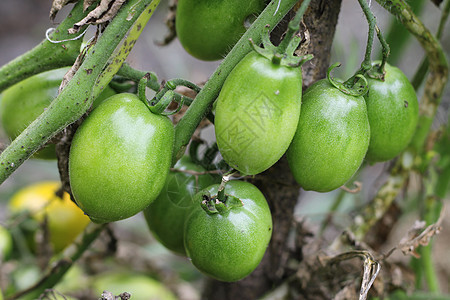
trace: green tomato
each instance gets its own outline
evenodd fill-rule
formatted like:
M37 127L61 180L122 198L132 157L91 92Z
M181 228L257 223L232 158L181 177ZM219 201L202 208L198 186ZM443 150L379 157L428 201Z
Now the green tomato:
M208 174L196 176L181 172L170 172L167 178L164 188L155 201L152 202L144 211L144 215L149 228L156 239L160 241L165 247L181 255L186 255L183 238L185 218L190 211L194 203L193 198L198 191L207 187L217 181L214 177ZM204 168L193 163L188 156L184 156L175 164L175 168L181 170L186 170L198 172L205 172Z
M12 86L3 92L0 109L1 113L2 126L9 138L13 140L31 123L45 110L56 96L63 77L68 69L64 68L42 73L28 78ZM43 159L56 159L55 149L55 145L50 144L38 152L32 157ZM99 102L116 93L108 86L95 101L95 107Z
M100 274L97 278L95 278L92 284L93 290L96 294L96 296L100 296L106 290L116 296L124 292L128 292L131 296L131 299L168 300L175 300L176 298L171 291L159 282L143 274L127 272Z
M399 154L407 147L413 136L418 122L418 102L414 88L401 70L386 63L384 81L373 79L368 79L369 83L369 90L365 97L366 101L371 134L369 146L366 158L373 162L386 161L395 157Z
M246 32L245 23L247 18L252 19L262 11L265 5L265 0L249 0L245 1L237 0L179 0L176 15L176 33L182 45L188 53L197 58L203 60L217 60L223 58L232 48L239 39Z
M251 52L238 63L226 80L216 102L215 111L215 131L218 147L225 161L232 167L247 175L253 175L264 171L278 161L288 148L295 133L299 118L301 105L302 81L301 69L288 67L274 64L269 60L256 52Z
M112 96L97 107L80 126L74 135L69 156L69 169L70 183L75 200L83 211L96 223L103 223L115 221L131 217L144 209L158 196L164 185L169 169L172 156L174 137L174 129L170 119L162 115L153 114L147 107L136 95L125 93Z
M8 258L11 253L13 244L12 238L10 232L4 227L0 225L0 262L1 262Z
M370 130L365 102L362 96L357 97L345 94L331 85L326 78L315 83L306 90L303 96L302 111L299 120L298 127L287 154L289 165L296 181L306 190L311 190L321 192L328 192L341 186L353 176L360 166L367 152L370 136Z
M216 202L219 184L213 185L200 192L196 196L196 205L186 220L184 238L186 251L192 262L201 272L218 280L231 282L239 280L250 274L259 264L265 252L270 240L272 232L272 219L269 207L262 193L253 185L247 182L239 181L229 181L225 187L226 201L215 204L216 211L213 204L205 203L203 196L205 192L215 196L209 199Z

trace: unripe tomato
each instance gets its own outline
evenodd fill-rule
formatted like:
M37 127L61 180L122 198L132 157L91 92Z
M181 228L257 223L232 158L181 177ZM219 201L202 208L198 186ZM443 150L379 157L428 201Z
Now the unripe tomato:
M4 226L0 225L0 262L4 261L7 257L8 258L11 253L12 249L12 244L13 244L11 235L10 233Z
M369 91L365 96L367 107L371 134L369 146L367 154L367 159L374 162L390 160L395 157L407 147L413 136L418 122L418 102L414 88L401 70L386 63L384 81L376 79L368 79L369 85Z
M263 9L265 5L264 0L249 0L245 1L237 0L223 0L219 1L215 0L179 0L176 15L176 33L182 45L188 53L197 58L203 60L217 60L223 58L232 48L239 39L246 32L245 23L247 18L251 19L260 13Z
M326 78L315 83L306 90L303 96L302 109L296 133L287 153L288 162L295 179L306 190L311 190L321 192L328 192L341 186L352 177L360 166L366 154L370 137L370 130L365 102L362 96L357 97L345 94L331 85Z
M247 175L253 175L264 171L278 161L288 148L297 128L301 105L302 81L301 69L275 64L265 57L255 52L251 52L238 63L226 80L216 102L215 113L215 131L218 147L225 161L232 167Z
M42 73L28 78L12 86L3 92L0 105L2 125L9 138L13 140L31 123L45 110L56 96L63 77L68 69L64 68ZM56 159L55 149L55 145L48 145L33 156L34 158L47 159ZM95 105L115 93L112 89L108 86L95 101Z
M169 118L162 115L153 114L148 108L136 95L125 93L115 95L103 102L88 116L75 133L71 146L69 157L69 169L70 183L75 200L92 221L98 223L111 222L131 217L144 209L158 196L164 185L170 166L172 155L174 139L174 128Z
M58 197L55 193L61 188L61 183L57 181L50 181L46 182L40 182L26 187L20 190L11 197L9 204L9 208L12 213L19 213L25 211L29 211L33 219L39 222L43 222L45 217L47 218L49 234L50 234L50 242L55 252L59 252L74 241L74 240L85 228L90 221L88 217L83 212L70 198L68 194L64 192L63 198Z
M209 186L216 181L214 177L209 174L201 175L196 176L181 172L169 172L164 188L156 199L144 211L144 215L149 228L155 237L167 248L181 255L186 255L183 238L185 219L190 212L194 203L193 197L200 190ZM205 172L204 168L192 162L188 156L184 156L175 164L175 168L181 170L186 170L198 172Z
M253 185L247 182L239 181L229 181L225 187L226 201L220 205L215 203L216 211L209 211L204 205L200 206L205 192L210 194L212 201L216 201L219 185L213 185L200 192L196 196L196 206L186 220L184 239L186 251L192 262L201 272L218 280L231 282L239 280L250 274L259 264L265 252L270 240L272 232L272 221L270 209L262 193Z
M105 274L101 274L95 278L92 284L92 287L96 295L100 296L105 290L112 293L114 295L118 295L124 292L130 293L131 299L168 300L175 300L176 298L171 291L159 282L143 274L126 272L110 272Z

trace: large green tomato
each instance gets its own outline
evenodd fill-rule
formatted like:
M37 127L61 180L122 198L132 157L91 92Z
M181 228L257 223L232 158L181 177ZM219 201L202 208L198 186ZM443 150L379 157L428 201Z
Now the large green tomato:
M369 90L365 97L367 106L371 134L368 152L367 153L367 159L374 162L391 160L406 148L414 135L418 120L418 102L414 88L401 70L386 63L384 81L376 79L369 79Z
M212 175L208 174L196 176L181 172L170 172L168 176L164 187L157 199L150 204L144 211L144 215L148 225L155 238L159 240L165 247L181 255L186 255L183 238L185 218L190 212L194 203L193 197L198 191L211 185L216 181ZM188 156L184 156L176 163L174 167L179 170L201 172L205 172L204 168L193 163Z
M200 192L196 196L196 204L186 221L184 238L186 251L192 262L201 272L218 280L231 282L239 280L250 274L259 264L266 250L272 234L272 221L270 209L262 193L253 185L247 182L239 181L229 181L225 187L226 201L221 202L217 199L218 185L213 185ZM204 197L204 193L209 193L210 197ZM211 199L216 204L209 203Z
M247 18L251 19L257 16L263 9L265 5L265 0L249 0L245 1L239 0L179 0L176 15L176 29L177 35L182 45L188 53L197 58L203 60L217 60L223 58L232 48L239 39L246 32L245 23Z
M299 120L298 127L287 154L289 165L296 181L306 190L312 190L320 192L328 192L341 186L352 177L360 166L366 154L370 138L370 130L365 102L362 96L357 97L345 94L331 85L326 78L315 83L306 90L303 96L302 111Z
M153 114L147 107L136 95L126 93L115 95L101 103L86 119L75 133L72 143L69 156L69 169L70 183L75 200L84 212L96 223L103 223L115 221L131 217L144 209L158 196L164 185L169 169L172 156L174 137L174 129L170 119L162 115Z
M264 171L278 161L288 148L295 133L300 115L302 87L302 77L300 68L293 68L275 64L263 56L255 52L251 52L238 63L225 81L216 103L215 112L215 131L218 147L225 161L232 167L247 175L253 175Z
M68 69L64 68L41 73L26 79L12 86L3 92L0 105L2 125L9 138L13 140L32 122L45 110L56 96L63 77ZM56 159L55 146L51 144L47 146L33 156L34 158L47 159ZM94 103L95 107L98 103L116 93L108 86L99 96Z

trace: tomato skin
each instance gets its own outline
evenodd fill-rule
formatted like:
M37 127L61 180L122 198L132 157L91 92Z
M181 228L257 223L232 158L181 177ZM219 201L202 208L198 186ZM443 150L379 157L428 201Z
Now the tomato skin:
M196 58L209 61L223 58L246 31L244 24L247 17L253 15L255 16L261 12L265 5L264 0L249 0L245 1L237 0L179 0L177 5L176 20L175 26L178 38L186 51Z
M193 198L198 191L220 180L214 177L209 174L201 175L197 178L193 175L181 172L174 172L170 171L168 175L164 188L156 199L144 211L144 215L148 226L156 239L167 248L175 253L186 256L183 237L185 220L195 202ZM199 172L205 172L204 168L193 163L188 156L184 156L175 164L174 168L181 170L189 170Z
M20 190L13 195L8 205L9 209L12 213L19 213L27 210L31 214L31 218L40 223L47 217L48 227L50 238L50 242L55 253L59 252L72 243L75 239L85 228L89 224L90 220L83 212L70 198L69 194L64 192L62 199L55 194L61 186L60 181L45 181L32 184Z
M13 140L50 105L52 101L57 95L63 76L67 72L68 68L63 68L42 73L28 78L12 86L3 92L0 105L2 124L3 128L10 139ZM55 149L55 145L50 144L35 154L32 158L47 159L56 159ZM98 105L98 103L115 93L108 85L95 101L93 105Z
M185 249L193 264L203 273L218 280L231 282L240 280L250 274L259 264L265 252L270 240L272 232L272 220L269 207L262 193L253 185L247 182L239 181L231 181L226 184L225 193L239 198L244 205L240 207L233 207L226 213L209 214L200 207L202 192L196 195L198 203L187 219L185 227ZM212 195L216 195L219 185L215 184L205 189Z
M418 100L414 88L401 70L386 63L385 68L386 73L384 81L373 79L368 79L369 85L369 90L365 97L367 106L369 121L371 128L371 137L367 154L367 159L373 162L387 161L395 157L406 148L414 135L418 120Z
M75 200L92 221L98 223L103 223L115 221L131 217L144 209L157 197L164 185L170 167L174 138L174 127L167 116L152 114L147 107L136 95L125 93L115 95L106 100L96 108L80 126L74 136L69 155L69 169L70 183Z
M367 151L370 137L370 130L364 98L351 96L343 93L331 85L326 78L315 83L306 90L303 96L302 111L299 120L297 131L287 152L288 163L296 181L306 190L311 190L321 192L328 192L341 186L352 177L361 164Z
M255 52L251 52L235 67L226 80L216 102L215 111L215 131L218 147L225 161L232 167L247 175L254 175L262 172L278 161L288 148L295 133L300 113L302 88L302 77L300 68L292 68L274 64L269 60Z

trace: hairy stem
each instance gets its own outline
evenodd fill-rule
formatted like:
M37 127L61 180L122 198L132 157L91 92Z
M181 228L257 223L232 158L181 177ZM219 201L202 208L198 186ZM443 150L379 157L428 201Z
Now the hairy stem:
M71 40L79 34L69 34L68 29L88 14L90 10L83 12L83 4L80 0L73 8L68 16L56 29L49 37L53 41L59 41L68 40L61 43L53 43L46 39L29 51L6 64L0 68L0 92L12 85L33 75L46 71L58 68L72 65L75 61L80 51L82 39ZM86 26L80 29L83 31Z
M45 111L18 136L0 155L0 184L4 182L17 168L37 150L58 132L81 117L90 107L93 101L107 84L118 70L135 43L139 35L158 4L160 0L131 0L124 5L113 20L107 27L78 70L67 85ZM116 54L116 48L127 33L131 27L129 35Z

